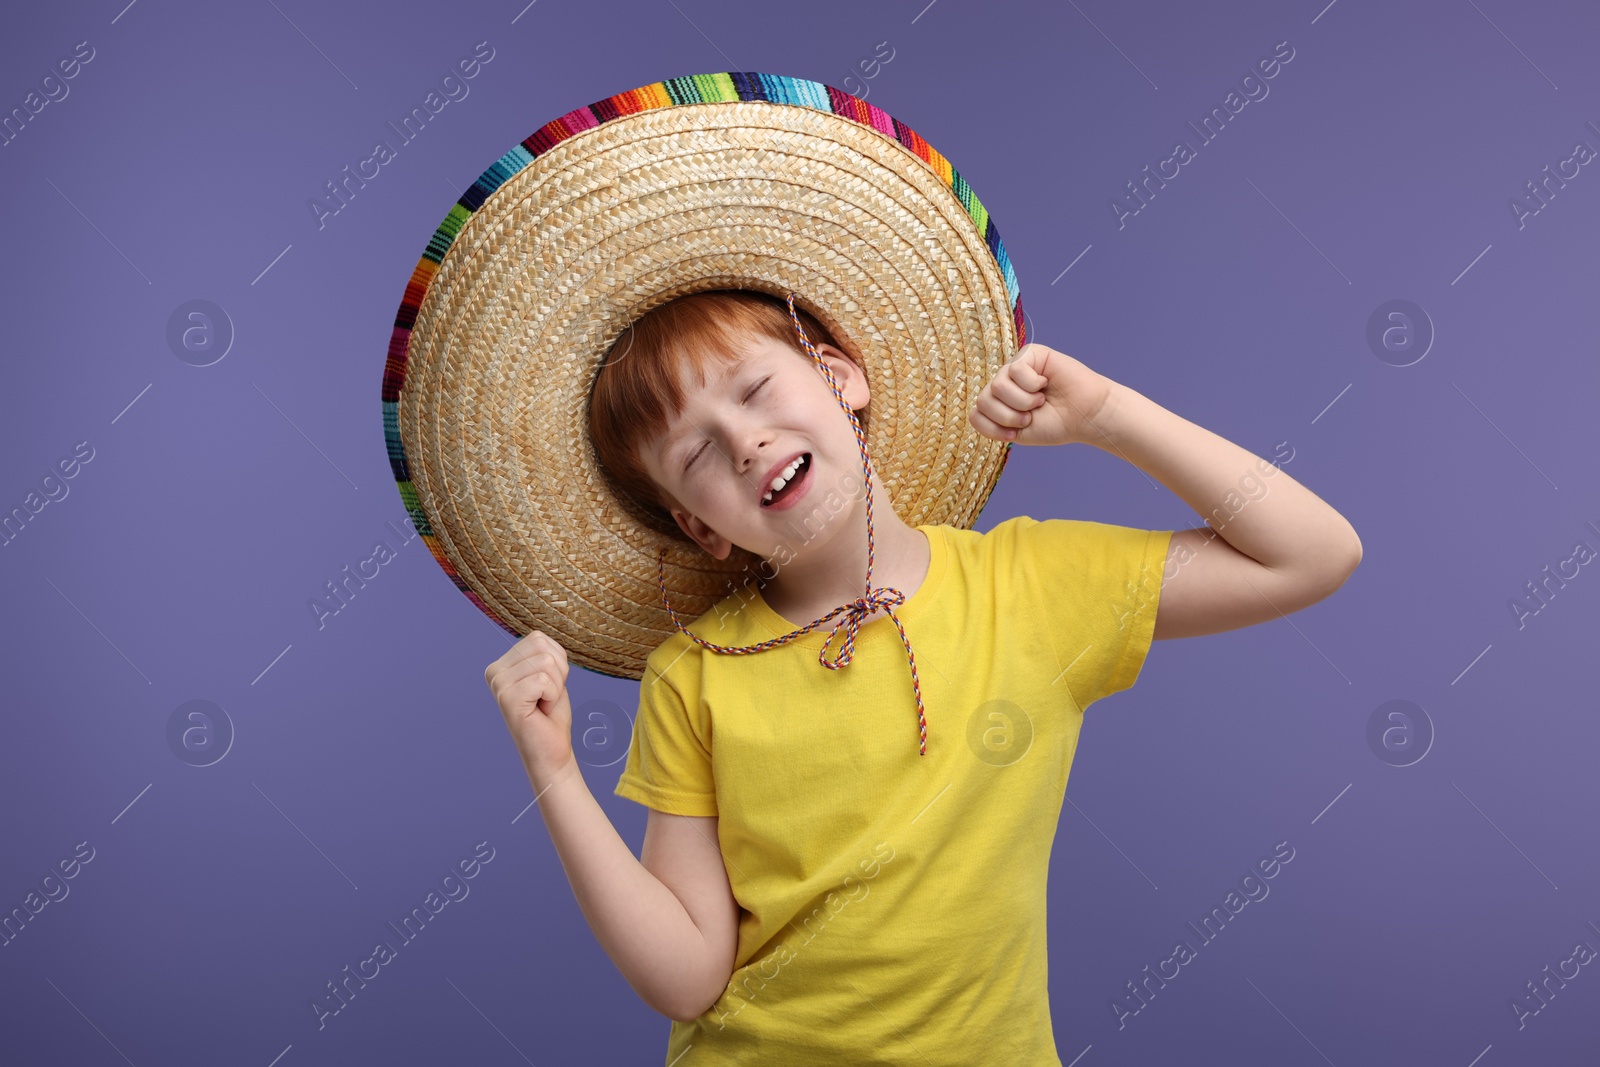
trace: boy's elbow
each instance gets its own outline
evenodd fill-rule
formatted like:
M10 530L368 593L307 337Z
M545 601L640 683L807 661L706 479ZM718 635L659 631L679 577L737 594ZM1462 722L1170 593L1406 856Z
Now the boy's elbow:
M1340 579L1341 585L1358 567L1363 557L1363 549L1359 537L1352 528L1350 532L1350 544L1343 573Z
M1287 600L1296 604L1295 611L1327 599L1340 589L1358 567L1362 557L1360 541L1352 531L1347 543L1337 549L1325 549L1316 554L1315 562L1306 564L1284 583L1283 589Z
M670 1003L656 1009L674 1022L689 1023L697 1019L707 1012L715 1002L715 997L708 1000L704 998L690 999L679 997Z
M731 973L722 977L714 989L708 988L709 983L686 977L674 983L671 990L658 995L650 1006L659 1013L676 1022L693 1022L711 1009L722 995L731 977Z
M686 1022L691 1021L698 1016L690 1013L691 1009L687 1001L675 991L649 996L641 995L647 1006L657 1013L675 1022Z
M1337 543L1338 548L1322 551L1323 566L1318 569L1323 572L1329 594L1338 589L1358 567L1362 559L1363 551L1360 539L1353 527L1340 515L1340 520L1345 528L1343 536Z
M698 1016L691 1001L682 990L673 990L671 994L664 996L658 1004L653 1006L658 1012L674 1022L689 1022Z
M1352 532L1351 545L1338 558L1338 563L1326 570L1322 580L1319 584L1320 590L1319 600L1328 596L1339 590L1359 566L1362 558L1362 549L1359 539Z

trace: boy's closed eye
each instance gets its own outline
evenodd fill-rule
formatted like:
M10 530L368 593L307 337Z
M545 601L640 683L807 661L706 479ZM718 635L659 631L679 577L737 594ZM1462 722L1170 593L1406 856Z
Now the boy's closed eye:
M741 399L741 403L748 402L772 376L768 374L760 379L749 388ZM683 470L686 474L690 467L699 457L709 445L710 441L706 441L693 450L683 466Z

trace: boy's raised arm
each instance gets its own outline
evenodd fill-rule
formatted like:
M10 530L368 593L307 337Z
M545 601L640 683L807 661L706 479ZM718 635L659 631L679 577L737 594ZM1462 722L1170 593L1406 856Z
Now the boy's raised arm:
M697 845L682 833L664 835L654 815L645 850L694 906L694 914L675 890L636 859L590 791L571 749L571 709L566 690L566 652L551 638L535 630L487 668L484 675L517 744L543 818L578 903L595 936L628 983L651 1008L675 1020L695 1019L722 992L731 976L737 912L729 890L724 900L706 891L715 873L726 890L726 875L715 843ZM663 862L662 848L673 850Z
M1126 459L1175 493L1206 519L1206 527L1175 532L1169 545L1153 639L1205 635L1274 620L1322 600L1339 588L1359 564L1363 548L1353 526L1336 510L1273 463L1168 410L1127 386L1112 382L1107 402L1093 421L1089 443Z
M1280 617L1327 597L1347 579L1361 560L1361 543L1350 523L1337 511L1274 464L1168 410L1129 387L1098 374L1078 360L1043 345L1029 343L984 387L969 421L990 438L1026 444L1088 443L1119 456L1153 477L1206 518L1207 527L1175 532L1170 543L1153 636L1158 639L1220 632Z

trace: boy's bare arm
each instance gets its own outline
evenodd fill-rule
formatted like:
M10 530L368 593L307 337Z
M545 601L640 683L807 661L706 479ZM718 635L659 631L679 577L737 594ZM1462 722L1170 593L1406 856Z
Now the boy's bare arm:
M983 391L969 421L987 437L1024 444L1088 443L1121 457L1163 484L1206 519L1207 527L1175 532L1170 543L1153 635L1157 639L1219 632L1277 618L1327 597L1343 583L1361 561L1361 542L1349 521L1276 465L1168 410L1133 389L1098 374L1078 360L1042 345L1028 344L991 381Z
M1163 407L1129 387L1112 382L1104 405L1090 422L1092 433L1087 442L1128 460L1171 490L1205 518L1207 526L1175 532L1169 546L1152 639L1167 639L1223 632L1279 618L1324 599L1340 587L1360 562L1363 549L1354 528L1339 512L1274 464Z
M737 910L716 841L716 818L693 818L650 811L641 863L622 840L589 789L575 761L556 781L539 788L539 808L579 905L599 943L633 989L653 1009L673 1019L687 1022L703 1013L724 990L732 974L737 930Z
M727 986L735 953L737 910L718 846L714 818L694 819L651 811L641 863L622 840L587 786L571 746L571 706L566 684L569 667L565 651L553 638L534 630L486 668L485 677L515 741L544 820L579 905L596 938L628 983L649 1006L673 1019L686 1021L702 1014Z
M1341 514L1274 464L1172 412L1125 385L1112 382L1104 405L1091 423L1094 432L1087 442L1120 456L1155 478L1190 505L1234 549L1280 574L1301 576L1309 581L1342 581L1361 559L1361 543L1353 527ZM1269 487L1257 497L1249 487L1256 483Z

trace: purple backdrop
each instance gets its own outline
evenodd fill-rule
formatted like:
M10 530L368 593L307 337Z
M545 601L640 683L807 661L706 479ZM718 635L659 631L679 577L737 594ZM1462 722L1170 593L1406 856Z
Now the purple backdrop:
M1054 1023L1064 1064L1524 1065L1592 1063L1600 1036L1600 884L1594 648L1600 580L1585 564L1600 543L1595 354L1600 117L1596 8L1577 4L1117 4L831 3L799 10L713 0L587 4L130 4L33 5L0 34L5 206L7 326L0 446L0 594L5 605L0 914L22 909L0 945L0 1061L87 1064L660 1063L668 1027L624 983L582 920L482 671L510 642L454 588L406 523L384 450L378 388L394 312L424 244L461 189L518 140L570 108L670 76L737 69L790 74L864 93L947 155L994 214L1015 265L1034 337L1262 456L1293 453L1285 468L1350 519L1366 548L1359 572L1331 599L1273 624L1154 646L1138 686L1089 710L1053 855L1049 928ZM1082 448L1018 448L978 527L1022 513L1172 529L1201 525L1179 498L1113 455ZM636 851L645 810L612 795L638 685L575 670L573 706L596 715L585 777ZM1295 851L1269 888L1142 1007L1128 991L1280 841ZM494 56L409 144L389 129L482 41ZM397 153L337 214L319 220L307 203L384 138ZM382 939L397 956L320 1028L312 1004ZM395 557L321 625L309 604L383 540ZM408 942L390 927L444 885L458 896ZM1229 120L1208 142L1194 131L1214 107ZM1273 78L1246 78L1279 48Z

